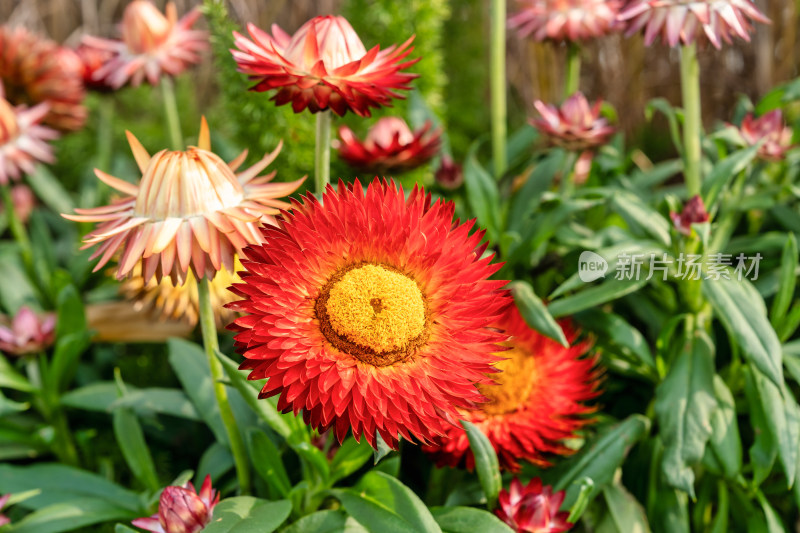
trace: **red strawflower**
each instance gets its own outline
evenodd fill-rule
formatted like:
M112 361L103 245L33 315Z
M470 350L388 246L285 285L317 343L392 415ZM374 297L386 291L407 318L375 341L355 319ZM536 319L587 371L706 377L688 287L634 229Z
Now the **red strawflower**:
M416 186L407 197L394 183L375 179L365 193L360 182L328 189L321 203L309 194L273 227L263 227L265 245L246 248L242 282L231 289L244 299L231 306L247 315L235 320L236 347L246 358L240 368L252 370L249 379L268 379L260 394L262 398L280 394L278 410L303 414L304 420L321 432L332 426L340 443L351 427L357 440L363 435L374 448L379 436L394 449L400 437L428 442L458 422L458 408L471 408L486 399L475 386L489 382L498 345L506 336L491 328L509 302L504 282L487 279L500 267L484 255L483 230L470 234L474 222L453 224L454 204L431 200L430 196Z
M50 312L40 316L33 312L29 307L22 306L12 320L5 317L0 317L0 351L10 355L26 355L39 352L51 346L55 339L56 316Z
M536 41L552 40L557 41L581 41L605 35L618 29L620 25L617 21L617 16L622 4L622 0L517 0L518 11L508 19L509 27L517 29L521 37L531 36Z
M14 106L24 105L33 107L41 103L47 103L47 112L42 123L62 131L70 131L80 129L86 120L87 110L82 104L85 97L80 62L72 51L61 47L54 42L37 36L22 28L12 29L3 25L0 29L0 80L4 89L4 96Z
M689 237L692 232L692 224L697 224L704 223L709 221L709 215L707 212L702 199L699 195L695 195L691 199L687 201L681 214L671 212L670 215L676 229L681 233Z
M131 523L137 527L155 533L196 533L202 531L211 521L214 508L219 501L220 497L216 490L212 490L211 479L207 474L198 494L191 482L187 482L183 487L175 486L168 486L162 492L159 502L158 513L149 517L136 519Z
M272 26L272 36L249 23L247 27L252 40L234 31L236 50L231 50L240 70L258 83L250 90L259 91L278 90L273 98L278 106L291 102L294 112L300 112L307 108L313 113L329 109L341 116L350 110L361 116L371 116L370 107L389 105L392 98L402 98L395 90L410 90L408 83L418 75L399 72L415 63L420 59L403 61L414 49L410 46L413 36L399 47L393 46L381 51L378 45L368 51L348 21L340 16L318 16L305 23L292 37L276 25Z
M750 41L749 33L752 29L751 20L764 23L771 22L755 6L751 0L631 0L619 15L619 20L628 23L627 36L644 29L645 44L649 46L659 37L664 44L674 47L680 43L691 44L701 35L701 29L711 44L719 49L723 40L730 45L733 36L737 36L748 42Z
M770 161L779 161L785 158L786 152L794 147L791 142L793 134L792 129L785 124L781 110L775 109L756 119L751 112L744 117L739 131L742 137L748 145L752 146L762 142L757 154L763 159Z
M550 466L549 454L566 455L574 452L562 442L574 436L576 431L592 420L586 416L595 410L584 403L597 397L600 373L595 368L597 361L596 357L583 357L591 346L585 341L566 348L529 327L515 306L511 306L496 326L512 336L505 345L510 349L497 354L505 359L495 365L502 372L493 376L498 385L480 385L479 390L491 400L476 410L460 412L460 417L477 425L492 443L502 467L511 471L519 471L519 461L524 460L542 466ZM425 447L439 466L465 466L470 470L475 466L466 432L459 426L449 428L446 437L436 440L434 445ZM575 340L576 334L568 322L561 322L570 343Z
M518 478L513 478L508 492L504 489L500 491L498 498L499 507L495 510L495 514L518 533L561 533L571 529L574 525L566 520L570 517L568 512L559 510L565 498L564 490L553 493L551 486L543 486L541 479L535 478L530 481L527 486L523 486Z
M432 125L429 120L423 127L412 133L405 121L398 117L383 117L370 128L364 141L360 141L349 127L343 126L338 130L341 141L339 148L339 156L351 166L380 175L388 175L400 173L418 167L433 158L441 147L441 129L431 130Z
M201 62L200 53L208 48L208 32L191 29L201 14L198 8L193 9L179 19L174 2L166 4L166 13L162 14L154 4L147 0L135 0L126 7L120 27L121 41L88 36L83 39L83 44L112 54L111 59L93 73L93 80L102 82L115 89L130 81L132 86L137 86L146 78L151 85L157 85L162 75L176 76L192 65Z
M105 49L94 47L82 42L75 50L76 54L80 58L83 68L83 78L84 86L89 90L100 92L109 92L114 89L107 83L105 79L96 79L95 74L103 68L118 55L115 52Z

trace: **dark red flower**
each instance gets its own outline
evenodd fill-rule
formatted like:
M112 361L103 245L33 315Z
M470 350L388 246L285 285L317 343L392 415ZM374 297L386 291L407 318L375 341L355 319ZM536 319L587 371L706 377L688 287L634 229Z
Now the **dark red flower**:
M441 160L440 166L436 171L434 176L437 183L445 189L454 190L461 186L464 179L462 166L454 161L449 155L444 155Z
M369 129L365 140L361 142L349 127L342 126L339 131L341 142L339 149L339 156L353 167L380 175L392 175L416 168L433 158L441 147L441 129L431 131L432 124L428 122L421 128L412 133L405 121L398 117L384 117Z
M498 499L499 507L495 510L495 514L518 533L559 533L566 532L574 525L566 520L570 517L568 512L559 510L565 498L565 491L552 492L552 487L543 485L541 479L535 478L530 481L527 486L523 486L519 479L515 478L511 483L509 491L501 490Z
M183 487L175 486L168 486L162 492L159 502L158 513L149 517L136 519L131 523L137 527L155 533L196 533L202 531L204 527L210 523L213 515L213 510L219 500L219 495L216 490L212 490L211 479L207 474L198 494L191 482L187 482Z
M671 212L670 216L677 230L681 233L687 236L691 235L692 231L692 224L704 223L709 221L709 215L707 212L702 199L698 194L685 203L683 211L679 214Z

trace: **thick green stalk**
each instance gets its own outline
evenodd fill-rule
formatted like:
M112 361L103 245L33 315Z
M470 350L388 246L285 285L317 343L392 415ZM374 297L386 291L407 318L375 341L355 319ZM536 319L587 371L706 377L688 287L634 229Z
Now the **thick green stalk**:
M168 130L173 150L179 151L184 149L184 143L180 125L177 102L175 91L174 83L171 77L167 76L163 76L160 81L165 109Z
M237 425L228 397L227 390L223 382L223 368L216 354L219 349L218 339L214 315L210 297L209 281L206 277L198 281L199 317L204 347L208 358L215 395L224 427L225 427L234 461L241 494L250 494L250 473L246 449Z
M507 130L506 75L506 0L493 0L491 16L491 52L490 59L491 101L492 152L495 178L500 178L505 172L507 168L507 154L506 150Z
M696 53L696 45L692 44L681 47L681 83L684 114L683 136L684 148L684 173L687 190L689 197L700 194L701 190L701 136L702 132L701 115L700 76L699 66Z
M581 56L581 48L579 44L571 41L569 44L567 55L567 68L564 89L564 98L567 98L579 90L580 84Z
M316 113L316 134L315 157L315 191L320 197L324 192L326 187L330 182L330 162L331 140L331 129L332 115L330 109Z

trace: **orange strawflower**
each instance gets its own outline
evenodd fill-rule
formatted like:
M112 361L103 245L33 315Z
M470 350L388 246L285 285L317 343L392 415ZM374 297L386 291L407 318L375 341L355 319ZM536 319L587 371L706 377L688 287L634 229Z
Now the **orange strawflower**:
M70 220L102 223L97 229L86 236L84 248L100 245L91 258L101 257L94 271L103 267L117 252L122 251L116 276L121 279L130 274L139 262L143 261L143 277L146 282L155 275L158 280L168 275L174 284L183 284L190 269L195 277L212 279L223 266L230 272L234 270L234 255L250 244L261 243L264 239L259 227L262 218L275 215L290 205L278 199L295 191L306 178L287 183L270 183L276 173L258 176L277 156L281 145L247 170L235 173L246 157L246 151L228 164L210 150L210 138L207 123L203 117L197 146L184 151L162 150L151 157L135 137L127 132L133 154L143 175L138 186L95 169L100 180L127 196L109 206L89 209L76 209L77 215L61 215Z

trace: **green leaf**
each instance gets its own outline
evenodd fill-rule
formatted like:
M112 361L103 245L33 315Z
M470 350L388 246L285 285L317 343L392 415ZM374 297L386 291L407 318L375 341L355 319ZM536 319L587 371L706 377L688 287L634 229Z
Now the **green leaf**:
M212 479L218 479L235 467L233 457L229 449L225 446L215 441L207 448L201 457L197 469L195 479L197 485L201 484L206 475L210 475Z
M497 455L490 441L477 426L470 422L465 420L460 421L467 434L472 452L475 459L475 468L490 509L495 507L502 484Z
M37 463L29 466L15 466L8 464L0 464L0 493L15 493L38 489L42 491L42 495L33 498L27 503L33 503L33 508L40 508L35 502L47 497L54 501L87 497L105 500L115 506L131 511L137 516L143 516L146 511L142 506L138 495L100 476L86 471L60 464Z
M55 346L47 380L47 386L54 392L65 390L72 379L76 370L81 356L91 344L90 336L88 331L84 330L67 334L63 336L59 336Z
M186 340L172 338L168 340L169 354L169 362L182 385L183 389L194 405L197 411L214 434L217 440L224 444L228 444L227 434L224 427L214 393L210 370L205 353L201 347Z
M388 455L392 450L389 446L380 435L376 433L376 447L373 451L373 464L376 465Z
M718 375L714 375L714 389L718 407L712 415L711 421L712 431L709 444L714 455L720 464L726 477L732 480L742 469L742 448L733 396L724 381Z
M594 488L590 499L594 499L602 490L604 486L613 480L614 473L621 465L629 449L649 431L651 421L643 415L635 414L630 416L623 421L607 429L590 441L574 456L557 467L554 490L566 490L567 493L562 508L571 508L576 501L581 490L581 480L588 478L594 481Z
M791 303L794 299L794 295L796 284L796 274L798 267L798 250L797 243L794 233L789 233L785 244L783 250L781 261L779 289L773 301L770 314L771 322L776 331L780 331L784 322Z
M7 415L24 411L30 408L30 404L26 402L19 402L13 401L9 399L0 392L0 418Z
M419 533L419 531L401 516L386 508L383 504L373 500L351 489L340 489L331 491L349 514L370 533Z
M115 400L108 408L112 409L123 407L130 408L140 416L144 416L154 413L169 415L190 420L200 420L200 416L194 406L183 391L177 389L157 388L147 388L132 391L128 390L124 396Z
M335 482L347 476L352 474L362 467L373 455L373 450L364 439L360 444L354 438L349 437L336 452L331 463L331 481Z
M235 362L223 354L218 352L217 357L221 361L223 368L231 383L257 415L270 426L272 430L286 439L298 429L305 429L305 425L292 414L280 414L270 401L259 400L258 395L260 388L257 383L247 380L247 372L239 370Z
M657 368L654 359L647 341L640 331L631 325L619 315L599 309L592 309L582 312L579 318L580 322L592 331L605 333L612 343L628 350L643 364L652 369Z
M68 285L59 291L57 302L57 313L56 336L59 338L71 334L84 332L87 328L84 308L82 300L76 288L72 285Z
M259 430L253 429L248 434L248 441L249 455L256 471L262 478L269 485L282 497L286 497L291 489L291 484L283 464L281 453L268 436Z
M0 357L0 388L7 388L24 392L30 392L34 390L34 388L24 376L15 370L8 360L4 357Z
M712 430L711 421L712 414L717 407L714 391L714 346L705 332L699 330L684 340L684 345L665 379L656 390L655 409L661 429L660 433L665 448L662 463L662 472L669 485L687 492L694 499L694 475L692 466L701 461Z
M508 285L518 309L529 326L546 336L558 342L565 347L569 347L569 343L566 338L562 329L549 312L540 298L535 294L533 289L529 283L522 281L514 281Z
M366 530L352 518L347 516L343 511L337 510L325 510L312 513L301 518L282 531L282 533L357 533Z
M62 186L60 182L45 165L38 165L35 172L27 176L27 182L34 191L37 197L48 207L57 213L66 214L73 214L75 206L68 191Z
M431 509L431 513L436 521L442 529L443 533L513 533L513 530L494 515L486 511L469 507L439 507Z
M378 471L371 471L364 476L355 487L360 492L361 496L380 503L385 508L401 517L413 527L415 531L440 533L441 530L428 509L416 494L394 477ZM352 515L368 529L372 528L363 522L358 516Z
M758 486L769 476L778 453L777 440L773 433L767 420L767 415L764 410L764 406L752 369L745 369L745 392L749 407L750 423L754 432L754 441L749 450L750 457L753 469L753 485Z
M563 150L556 149L537 164L530 173L521 189L514 195L508 216L507 224L509 231L519 231L529 220L540 204L542 194L549 189L556 174L563 167L565 160L565 154Z
M649 101L645 109L645 116L648 121L652 120L655 111L660 111L668 120L670 135L674 146L678 154L683 157L683 145L678 122L676 111L666 99L662 98L656 98Z
M703 293L711 304L715 312L732 338L739 346L750 362L770 379L777 386L783 386L783 379L780 342L767 317L763 300L755 292L746 280L739 281L722 279L716 280L704 280L702 286Z
M144 437L139 421L131 409L122 407L115 409L112 416L114 433L121 452L126 462L134 475L145 487L154 492L161 488L150 451Z
M297 442L289 442L292 448L310 469L314 471L320 477L323 482L328 482L330 479L330 466L324 453L316 447L308 442L303 441Z
M115 526L114 533L139 533L139 531L132 528L126 525L117 523Z
M255 510L268 503L281 503L281 508L276 509L281 512L284 500L277 502L268 502L265 500L247 496L239 496L224 499L217 504L214 509L212 520L202 531L205 533L228 533L232 531L234 527L245 519L253 514Z
M65 531L71 531L103 522L107 522L137 517L128 510L115 505L105 500L97 498L77 498L67 502L57 503L37 510L3 529L4 533L57 533Z
M490 240L494 240L499 230L499 194L496 182L480 164L477 159L476 154L479 142L475 142L471 147L464 163L464 174L467 202L479 225L485 229Z
M608 513L596 528L596 533L650 533L650 527L644 510L639 502L619 483L614 483L603 488L603 495L608 509Z
M620 191L611 196L611 206L616 211L633 227L640 227L662 245L667 246L671 245L670 226L668 221L659 213L637 197L631 194Z
M710 210L714 207L719 195L725 188L730 181L741 172L750 164L757 154L759 146L759 144L736 151L718 162L713 168L710 174L704 179L702 190L704 202L705 206Z
M248 516L233 526L228 533L270 533L276 530L288 517L291 511L292 507L291 503L287 500L280 500L278 501L267 502L257 506L250 512Z
M557 318L572 315L584 310L602 305L637 291L646 285L648 282L643 275L639 280L618 280L614 278L610 278L596 286L592 286L576 293L553 301L548 305L548 309L552 316Z
M789 489L793 485L796 472L796 464L798 456L798 441L800 441L800 410L796 401L787 387L777 387L769 381L757 369L751 369L748 377L752 379L765 419L767 429L771 433L778 445L778 456L784 468Z
M767 528L767 533L786 533L786 530L779 516L769 503L768 501L761 491L757 491L757 498L762 507L765 516Z

